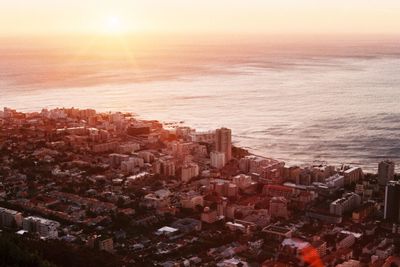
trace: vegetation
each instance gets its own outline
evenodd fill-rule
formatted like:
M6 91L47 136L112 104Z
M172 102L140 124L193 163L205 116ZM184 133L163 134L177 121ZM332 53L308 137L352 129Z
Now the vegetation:
M19 266L34 267L51 267L56 266L42 259L36 251L30 251L26 248L21 245L21 241L14 236L7 234L2 234L0 237L0 266L4 266L15 267Z
M44 241L31 238L24 236L20 236L9 233L2 233L0 236L0 267L58 267L71 267L69 266L80 267L121 266L122 264L116 259L114 255L105 252L93 250L87 247L81 247L55 240L53 241Z

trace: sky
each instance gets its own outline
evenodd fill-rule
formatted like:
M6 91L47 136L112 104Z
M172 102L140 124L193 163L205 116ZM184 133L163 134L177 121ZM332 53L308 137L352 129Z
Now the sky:
M255 34L400 34L400 0L394 0L140 0L0 0L0 36L9 36L69 34L102 34L125 33L151 33L216 34L224 33Z

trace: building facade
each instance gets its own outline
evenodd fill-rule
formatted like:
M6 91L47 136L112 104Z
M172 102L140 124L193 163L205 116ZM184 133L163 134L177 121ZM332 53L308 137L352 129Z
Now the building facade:
M389 181L386 186L385 195L384 215L384 219L385 219L392 222L400 222L400 181Z
M55 221L46 219L39 217L34 216L30 216L23 219L22 224L24 230L30 232L34 232L38 233L41 237L50 238L57 238L58 236L58 230L56 230L60 227L60 223L59 223Z
M17 211L4 208L0 207L0 226L9 227L17 226L21 226L22 224L22 215L21 213Z
M226 128L221 128L216 130L215 135L215 147L216 151L225 153L225 163L229 162L232 157L232 145L231 130Z
M378 179L379 185L385 186L387 182L388 182L394 179L395 166L394 162L387 160L380 162L378 166Z
M211 165L213 167L217 169L220 169L224 167L226 162L225 161L225 153L223 152L214 151L210 153Z

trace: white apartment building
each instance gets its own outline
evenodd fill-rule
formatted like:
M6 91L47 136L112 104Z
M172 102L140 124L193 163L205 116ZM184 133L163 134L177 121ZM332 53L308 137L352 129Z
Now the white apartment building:
M211 166L215 168L220 169L224 167L226 163L225 160L225 153L216 151L210 153L211 165Z
M351 192L352 193L347 193L343 195L343 197L338 199L334 201L330 204L330 213L336 215L341 216L346 212L351 211L357 207L359 207L361 203L361 198L358 194Z
M52 238L57 238L58 236L58 230L56 230L60 227L60 223L59 223L55 221L34 216L30 216L23 219L22 224L23 229L29 232L34 232L38 233L41 237Z

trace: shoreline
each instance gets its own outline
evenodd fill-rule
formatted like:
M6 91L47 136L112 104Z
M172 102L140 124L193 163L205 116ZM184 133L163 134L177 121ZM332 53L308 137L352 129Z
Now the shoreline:
M376 167L367 167L363 164L351 163L342 163L325 160L316 159L312 161L300 161L280 157L276 157L269 155L264 154L257 150L247 146L239 146L237 141L233 140L232 145L237 148L244 150L250 155L255 156L266 159L275 160L280 161L285 163L285 166L292 167L299 167L304 168L309 167L326 165L333 166L338 169L341 166L353 166L362 167L364 174L377 175L377 166L379 161L376 162ZM168 126L164 129L170 128L175 129L179 127L189 127L197 131L197 129L193 128L184 121L170 121L147 118L135 112L131 111L122 111L108 110L98 109L91 107L87 107L87 109L92 109L101 114L122 113L120 114L128 115L133 118L140 121L155 121L162 124L164 126ZM21 111L17 110L17 112L20 112L24 114L39 114L42 110L73 109L83 109L80 107L77 108L73 107L51 107L47 108L45 107L39 111L34 109L27 109L27 111ZM198 132L207 132L202 130ZM233 138L236 134L232 134ZM383 161L387 158L382 158ZM318 164L319 161L322 164ZM1 119L1 112L0 117Z

